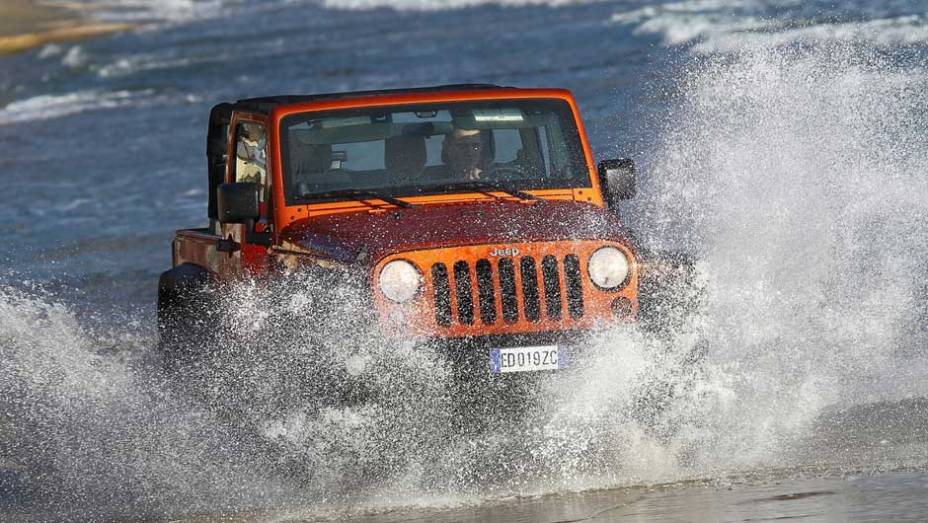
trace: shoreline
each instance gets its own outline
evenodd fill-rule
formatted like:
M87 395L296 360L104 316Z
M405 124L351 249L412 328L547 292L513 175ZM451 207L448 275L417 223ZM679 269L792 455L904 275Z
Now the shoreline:
M81 14L81 9L77 9L77 5L27 0L4 0L0 8L0 57L6 56L30 50L49 43L57 42L81 40L128 30L138 26L135 24L100 22L91 20Z

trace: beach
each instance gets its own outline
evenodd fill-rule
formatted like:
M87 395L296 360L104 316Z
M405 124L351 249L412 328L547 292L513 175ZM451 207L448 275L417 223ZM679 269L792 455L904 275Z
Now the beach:
M0 56L20 52L52 42L76 40L122 31L132 28L132 24L97 22L84 15L80 7L84 4L40 2L25 0L5 0L0 7Z

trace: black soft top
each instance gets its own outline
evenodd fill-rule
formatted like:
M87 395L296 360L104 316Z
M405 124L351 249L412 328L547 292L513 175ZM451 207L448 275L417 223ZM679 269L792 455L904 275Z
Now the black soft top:
M373 90L303 95L287 95L260 97L239 100L227 108L236 111L242 111L262 113L267 114L276 106L287 104L303 103L324 100L342 99L357 97L411 93L495 89L511 89L515 88L490 84L448 84L437 86L395 89Z

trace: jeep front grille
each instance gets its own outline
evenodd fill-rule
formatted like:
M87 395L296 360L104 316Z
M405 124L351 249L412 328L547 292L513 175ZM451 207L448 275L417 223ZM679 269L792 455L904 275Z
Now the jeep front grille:
M516 264L513 258L479 259L473 265L464 260L455 262L450 275L446 264L441 262L431 265L435 319L439 326L450 326L455 322L465 325L472 325L478 320L486 325L493 325L501 321L509 324L516 323L520 316L531 322L538 322L542 320L541 310L547 320L561 320L566 310L572 319L580 319L584 314L584 289L579 257L571 254L560 260L552 255L542 256L540 274L536 258L523 255ZM517 275L522 284L518 286Z

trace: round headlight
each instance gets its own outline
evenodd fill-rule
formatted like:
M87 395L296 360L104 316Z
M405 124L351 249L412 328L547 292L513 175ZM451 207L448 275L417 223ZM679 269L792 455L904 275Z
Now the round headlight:
M629 261L622 251L613 247L604 247L595 251L591 256L588 263L588 272L591 280L599 287L605 289L614 289L625 283L629 273Z
M401 303L409 301L416 296L422 284L422 278L419 272L411 263L401 260L396 260L388 263L383 267L380 273L379 283L382 293L389 299L395 302Z

